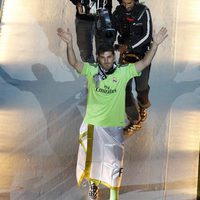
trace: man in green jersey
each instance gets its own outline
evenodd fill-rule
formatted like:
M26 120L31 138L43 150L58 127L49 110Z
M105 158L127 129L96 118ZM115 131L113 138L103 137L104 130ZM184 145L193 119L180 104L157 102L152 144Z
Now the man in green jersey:
M115 62L115 56L113 47L105 44L100 46L97 52L97 63L87 63L77 60L73 47L73 40L72 35L69 29L66 31L60 28L57 31L58 36L67 44L67 57L70 65L76 69L81 74L87 77L88 83L88 93L86 114L80 128L79 147L77 166L76 174L79 185L84 178L91 183L89 193L90 199L97 199L98 195L98 185L102 184L110 188L110 200L115 200L119 199L119 191L123 166L124 145L123 141L123 128L125 125L125 90L127 82L132 78L140 75L142 70L150 64L159 46L167 36L167 32L166 28L161 28L157 34L154 34L152 46L143 59L133 64L133 63L125 65L117 65Z

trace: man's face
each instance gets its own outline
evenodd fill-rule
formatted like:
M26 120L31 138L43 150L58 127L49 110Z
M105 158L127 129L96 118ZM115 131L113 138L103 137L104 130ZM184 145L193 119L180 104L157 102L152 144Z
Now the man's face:
M133 9L135 2L135 0L122 0L122 4L125 8L127 11L131 11Z
M115 58L115 57L111 51L107 51L103 53L102 52L99 56L98 54L98 60L101 65L105 70L109 70L113 65Z

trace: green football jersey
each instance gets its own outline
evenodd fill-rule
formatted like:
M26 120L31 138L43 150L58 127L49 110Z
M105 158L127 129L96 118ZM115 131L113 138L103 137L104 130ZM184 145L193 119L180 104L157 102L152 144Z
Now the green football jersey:
M108 127L119 126L125 126L125 116L126 118L125 109L125 89L128 81L132 78L136 76L140 76L140 73L137 72L134 64L122 65L118 65L115 71L111 74L107 75L107 78L99 82L98 86L96 86L95 82L93 77L98 73L98 64L93 64L85 63L81 74L86 76L88 81L88 92L87 105L86 114L84 118L84 122L90 124L98 126Z

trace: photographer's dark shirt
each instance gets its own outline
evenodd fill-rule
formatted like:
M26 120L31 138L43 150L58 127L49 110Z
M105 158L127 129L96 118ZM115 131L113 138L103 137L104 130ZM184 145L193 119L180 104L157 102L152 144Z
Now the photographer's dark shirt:
M94 21L95 19L95 15L85 14L79 14L77 10L76 12L76 17L79 19L90 21ZM107 8L108 10L111 15L112 5L112 0L108 0L106 5L105 6L106 10ZM78 5L76 4L81 3L81 0L69 0L75 5Z
M142 55L147 51L149 47L152 40L152 22L151 15L149 10L145 5L138 3L136 3L131 11L128 12L123 5L121 5L117 6L112 16L112 25L115 30L119 33L118 42L120 44L124 44L128 45L130 51Z

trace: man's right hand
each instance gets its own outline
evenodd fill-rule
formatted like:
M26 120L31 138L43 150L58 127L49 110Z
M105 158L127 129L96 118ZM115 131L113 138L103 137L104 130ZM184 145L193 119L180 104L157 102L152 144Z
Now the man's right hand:
M58 28L57 30L57 34L63 41L67 43L67 45L72 45L72 35L68 27L67 31L65 31L61 28Z

